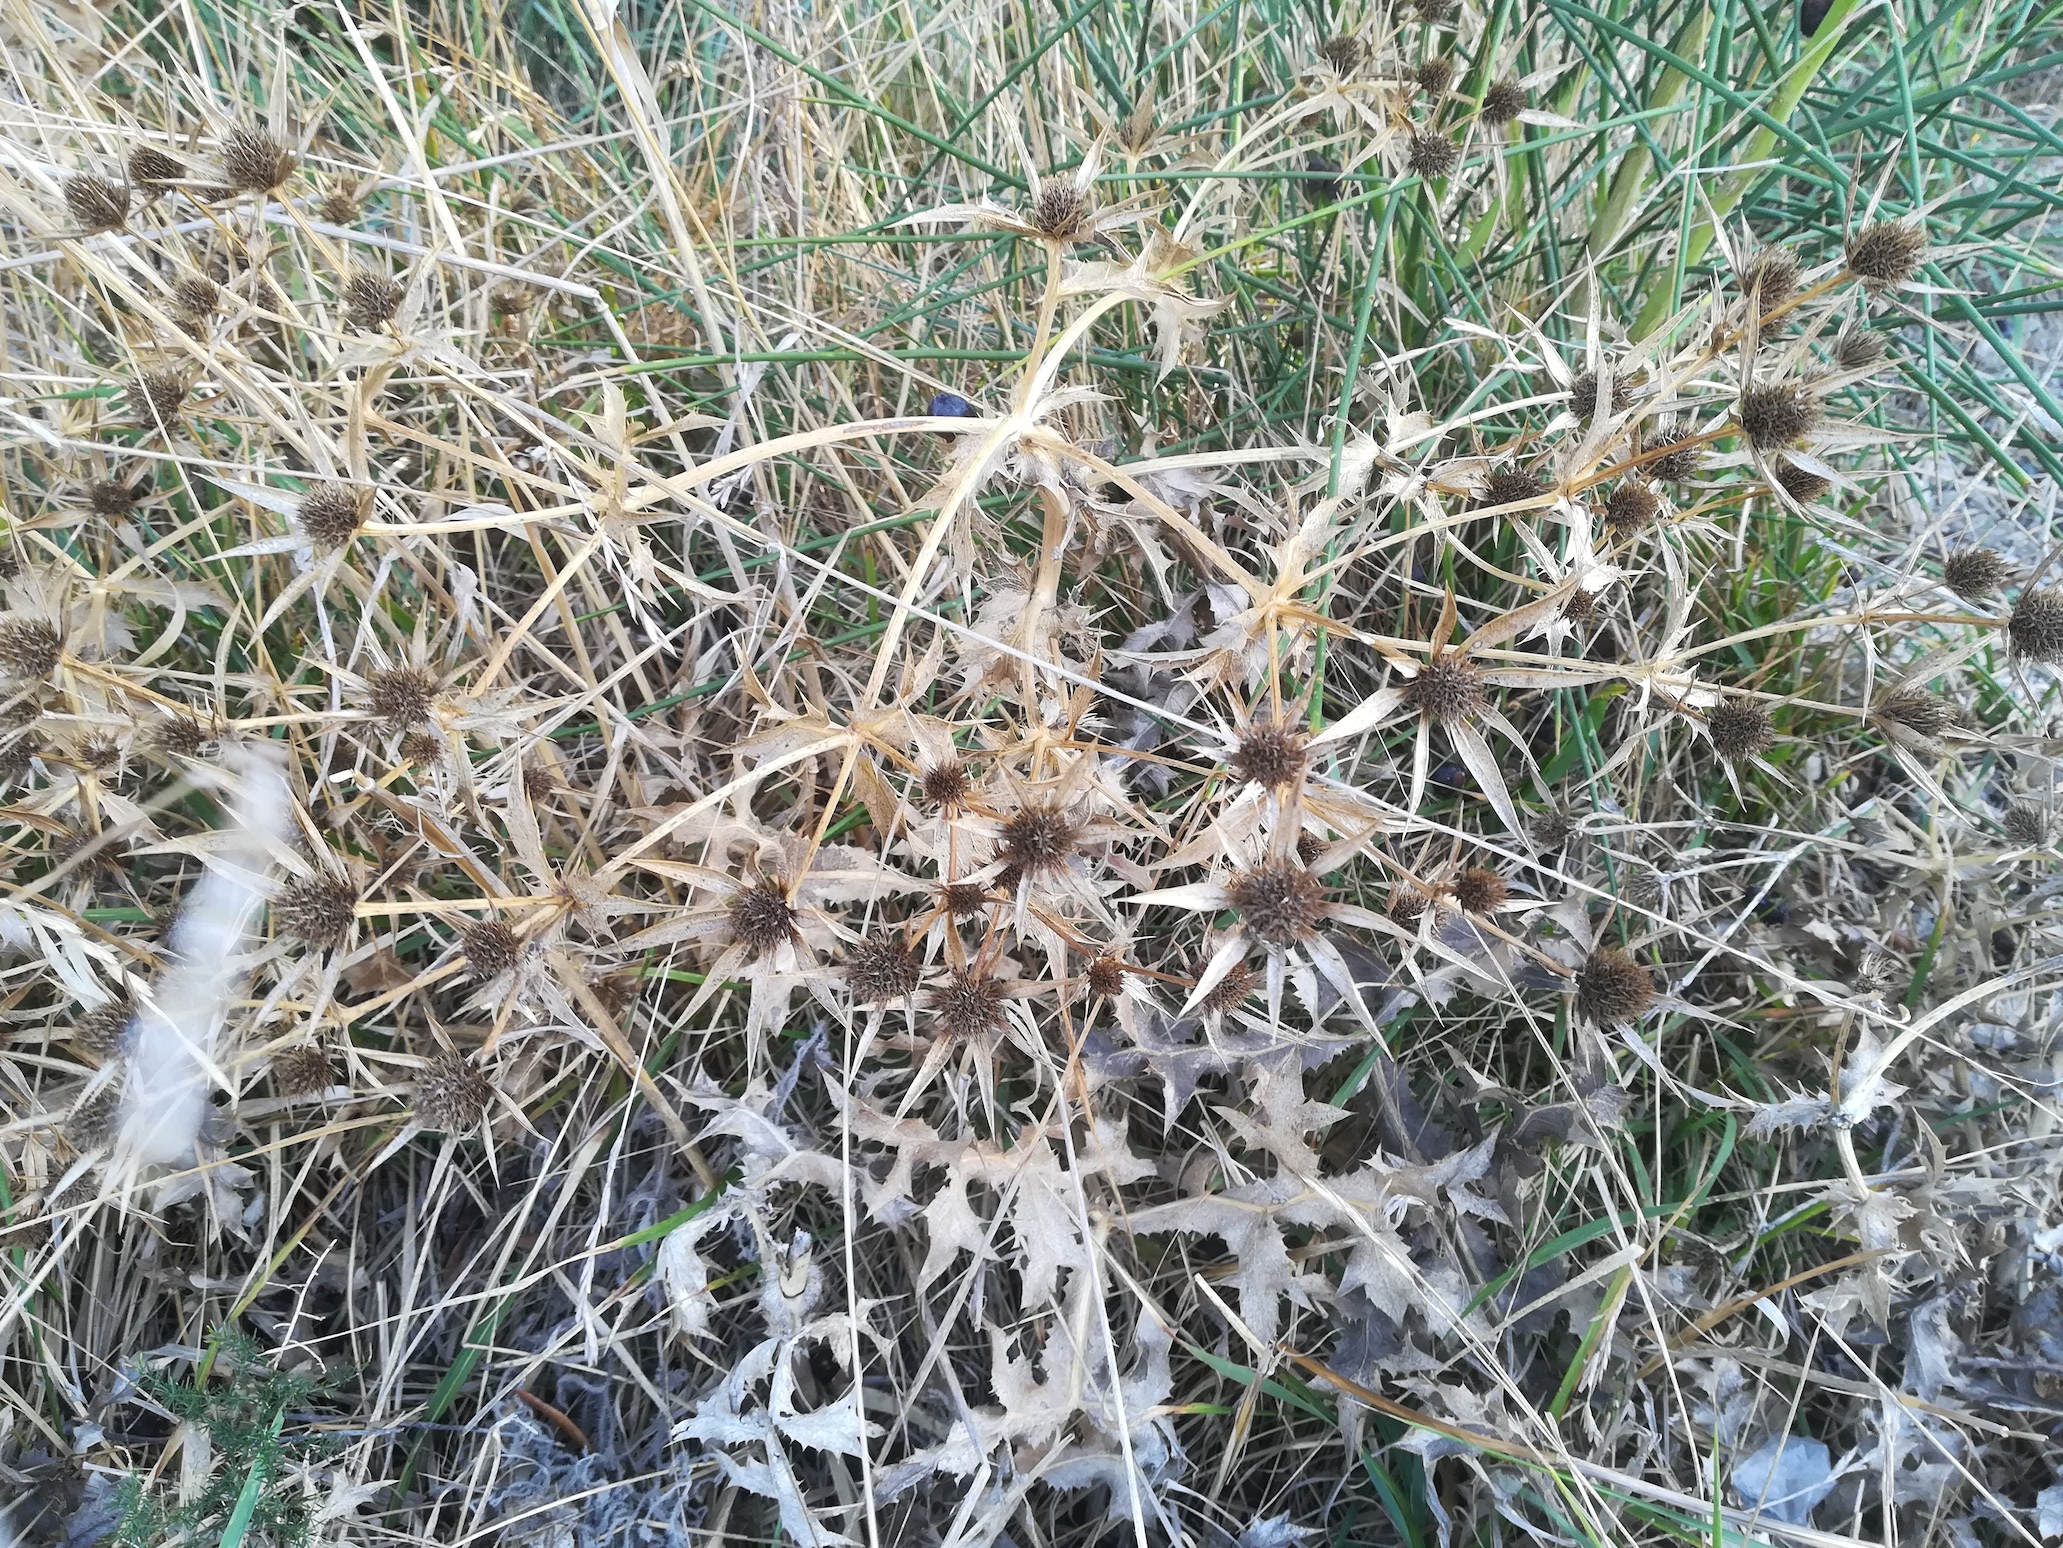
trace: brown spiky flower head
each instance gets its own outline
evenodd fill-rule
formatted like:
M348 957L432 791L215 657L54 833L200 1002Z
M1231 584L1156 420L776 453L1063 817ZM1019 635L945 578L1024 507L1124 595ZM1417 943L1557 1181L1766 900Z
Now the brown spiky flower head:
M494 1098L494 1087L463 1055L449 1051L437 1054L421 1069L416 1088L416 1115L426 1129L456 1135L465 1135L478 1127Z
M1801 505L1814 503L1826 495L1833 487L1831 480L1800 465L1789 458L1780 456L1774 460L1771 470L1773 481L1791 499Z
M1259 785L1271 791L1280 791L1296 785L1303 777L1309 765L1307 739L1289 724L1275 721L1257 721L1240 740L1229 760L1230 771L1241 781Z
M1754 255L1741 271L1740 284L1743 295L1755 300L1759 312L1767 313L1789 299L1795 291L1801 270L1796 255L1784 248L1766 248Z
M855 1001L861 1004L875 1004L904 999L916 990L920 976L920 966L909 947L899 935L887 932L865 937L854 946L845 963L846 980Z
M1453 171L1460 159L1460 148L1452 138L1436 130L1422 129L1410 134L1406 159L1409 172L1423 179L1444 177Z
M1682 483L1696 475L1703 461L1704 447L1692 435L1682 435L1659 443L1651 450L1643 465L1651 479L1663 483Z
M1747 760L1767 749L1774 739L1772 720L1768 711L1759 704L1746 701L1730 700L1714 708L1708 717L1707 726L1714 749L1720 757L1730 763Z
M1538 498L1547 492L1548 485L1539 475L1514 463L1502 463L1493 467L1484 475L1482 487L1474 502L1476 509L1507 507Z
M1437 99L1445 96L1451 88L1456 74L1456 64L1450 56L1436 55L1423 60L1411 72L1411 78L1420 91L1429 97Z
M62 639L56 627L46 620L22 614L0 616L0 682L16 685L44 681L54 672L62 657Z
M192 388L192 381L177 368L153 368L140 371L127 387L127 413L131 420L146 427L168 429L175 423Z
M1288 860L1269 860L1234 875L1226 885L1227 900L1241 916L1247 933L1270 948L1283 949L1296 945L1313 935L1325 905L1323 890L1317 878L1303 866Z
M1598 372L1587 370L1575 376L1570 387L1570 407L1581 419L1590 420L1596 417L1600 408L1600 377ZM1615 414L1623 411L1632 404L1634 389L1623 373L1616 373L1613 377L1609 411Z
M964 810L973 793L973 783L963 762L956 757L950 757L922 771L919 783L926 800L943 811L952 813Z
M425 666L404 664L399 666L372 670L366 675L366 698L368 708L377 719L394 729L401 730L429 723L432 709L443 685L437 675Z
M176 183L186 176L186 166L178 158L155 146L144 145L136 147L129 155L126 169L130 185L144 190L147 197L153 197L167 185Z
M2043 664L2063 661L2063 588L2031 587L2021 593L2007 622L2007 633L2013 654Z
M334 1082L334 1069L329 1052L319 1041L310 1040L295 1043L273 1055L270 1068L275 1087L281 1096L291 1098L314 1096L328 1089Z
M2014 565L2004 555L1987 548L1970 547L1951 552L1943 562L1943 581L1954 594L1965 601L1978 602L1994 596L2014 573Z
M1494 81L1486 88L1479 112L1480 120L1485 124L1494 127L1505 125L1517 119L1529 106L1528 93L1518 81L1506 78Z
M1848 245L1846 259L1847 269L1871 289L1896 288L1911 279L1926 255L1928 243L1924 225L1893 220L1874 222L1855 235Z
M115 230L126 224L131 201L131 191L128 186L93 174L81 173L68 178L62 189L68 214L84 234L91 234Z
M470 978L484 982L496 979L520 966L524 950L522 940L505 921L488 919L463 927L459 934Z
M298 159L292 151L266 131L250 125L240 125L228 131L221 140L220 161L230 190L237 192L269 193L284 185L294 173Z
M404 297L404 287L389 275L370 269L359 269L350 276L343 289L345 320L351 328L361 331L372 331L390 322L400 310Z
M272 924L279 935L320 947L341 946L350 936L359 899L358 889L342 877L319 874L309 877L291 879L281 886L271 902Z
M1507 901L1510 895L1508 883L1495 871L1485 866L1469 866L1457 873L1450 884L1451 894L1457 906L1466 912L1474 914L1490 914Z
M1439 652L1430 657L1403 688L1403 700L1406 706L1426 720L1448 723L1464 720L1481 708L1486 700L1482 670L1471 660L1455 652Z
M992 976L975 967L951 973L944 983L930 991L926 999L927 1008L936 1015L941 1032L948 1038L957 1041L980 1042L990 1040L1003 1030L1005 997L1002 984Z
M1605 520L1610 527L1621 532L1631 532L1645 527L1654 520L1661 509L1662 501L1652 485L1638 478L1628 478L1620 481L1608 499L1605 510Z
M1319 58L1337 74L1342 77L1350 76L1362 68L1369 56L1369 46L1360 38L1350 34L1330 37L1319 43L1316 50Z
M734 939L756 957L767 955L797 939L798 916L784 879L766 875L738 889L726 904L726 919Z
M1600 1027L1616 1027L1637 1021L1650 1008L1656 995L1651 974L1623 950L1612 946L1592 951L1575 976L1575 1006L1580 1017Z
M1785 383L1750 384L1743 389L1736 407L1737 423L1755 450L1769 452L1793 445L1809 434L1819 424L1820 410L1817 400L1799 386Z
M1029 802L1002 822L996 856L1005 862L1006 870L1028 877L1061 869L1079 850L1083 831L1058 802L1040 800Z
M370 493L345 483L327 482L314 485L304 493L296 509L297 521L317 554L336 552L350 542L364 522L370 506Z

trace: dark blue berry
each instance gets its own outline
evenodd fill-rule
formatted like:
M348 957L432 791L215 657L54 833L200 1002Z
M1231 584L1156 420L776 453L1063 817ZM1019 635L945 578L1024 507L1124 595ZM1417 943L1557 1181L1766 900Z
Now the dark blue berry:
M928 408L929 415L933 417L972 417L975 411L970 401L958 394L950 392L940 392L931 399Z

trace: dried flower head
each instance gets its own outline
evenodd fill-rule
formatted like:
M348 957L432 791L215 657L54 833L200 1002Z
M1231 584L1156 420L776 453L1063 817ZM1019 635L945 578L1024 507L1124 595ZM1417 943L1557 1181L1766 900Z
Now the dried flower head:
M927 1006L938 1018L943 1034L953 1040L970 1041L987 1040L1003 1029L1005 996L1001 984L993 977L974 968L952 972L942 985L930 991L926 1000Z
M429 723L434 704L442 686L437 674L419 664L371 670L366 676L367 707L377 719L398 730Z
M1948 701L1923 689L1909 686L1889 694L1876 705L1875 712L1879 718L1931 739L1956 725L1960 717L1957 708Z
M1411 78L1420 91L1435 99L1443 97L1449 92L1457 72L1455 61L1447 55L1435 55L1420 62L1411 72Z
M726 908L726 919L734 939L756 956L771 952L796 939L797 915L784 879L767 875L732 894Z
M1281 790L1296 784L1304 776L1309 764L1306 738L1286 724L1264 720L1252 726L1230 756L1230 770L1239 779L1272 790Z
M320 217L329 224L337 226L350 226L358 220L362 212L362 200L359 186L353 182L339 182L326 189L317 206Z
M1888 288L1903 284L1911 278L1925 256L1928 245L1925 229L1921 225L1892 220L1874 222L1855 235L1848 245L1846 257L1847 270L1871 288Z
M1530 106L1527 92L1517 81L1507 78L1492 82L1486 88L1479 112L1480 119L1485 125L1502 126L1515 120Z
M1578 587L1564 599L1560 614L1562 619L1579 624L1588 624L1595 620L1600 610L1600 593Z
M1452 18L1457 8L1457 0L1409 0L1409 10L1420 20L1430 25L1444 24Z
M1882 333L1870 328L1850 323L1837 335L1833 349L1833 358L1837 367L1844 372L1865 370L1878 364L1887 354L1888 342Z
M845 962L847 982L855 1001L862 1004L873 1004L904 999L916 990L920 977L920 965L903 938L891 932L869 936L856 943Z
M1488 867L1470 866L1460 871L1451 881L1450 890L1455 903L1464 911L1475 914L1490 914L1509 899L1510 893L1508 884L1498 873Z
M87 506L95 515L114 520L127 517L139 501L138 489L118 480L106 479L93 481L85 490Z
M222 300L221 288L212 280L203 275L189 274L175 281L171 287L170 298L174 314L189 321L204 321L215 316L220 309Z
M1466 657L1449 651L1431 656L1403 688L1403 698L1406 705L1425 719L1444 723L1462 720L1479 710L1486 701L1482 670Z
M2007 839L2014 844L2031 847L2044 847L2049 841L2051 827L2049 814L2045 808L2030 802L2015 802L2008 807L2002 818L2002 828Z
M2048 663L2063 660L2063 589L2038 587L2023 590L2008 620L2007 633L2013 653L2036 662Z
M1221 1016L1235 1010L1252 997L1259 985L1260 973L1244 961L1234 964L1203 998L1199 1003L1199 1010L1210 1016Z
M1632 477L1620 480L1607 501L1604 517L1608 525L1622 532L1638 530L1653 521L1661 509L1661 498L1650 484L1643 480Z
M954 918L971 918L984 912L990 903L987 889L976 883L945 883L939 889L938 897L939 907Z
M525 793L533 801L543 800L561 787L559 779L548 763L541 759L529 759L522 764L520 778Z
M1087 988L1092 995L1106 1000L1118 998L1123 993L1125 978L1130 970L1122 958L1106 955L1093 959L1088 965L1085 976Z
M488 311L493 316L503 318L517 316L529 310L537 299L533 288L516 281L503 281L491 287L487 296Z
M1955 595L1967 601L1978 602L1993 597L2014 574L2014 565L2003 555L1988 548L1964 548L1949 553L1943 563L1943 581Z
M1752 702L1733 700L1721 704L1711 711L1707 724L1714 750L1727 762L1739 762L1753 757L1768 748L1774 739L1772 719L1765 707Z
M142 370L127 386L127 413L130 419L143 426L167 429L176 422L181 409L192 388L192 381L180 369L164 368Z
M391 321L398 312L404 298L404 287L390 276L371 269L360 268L352 274L343 288L345 320L351 328L361 331L372 331Z
M478 981L491 981L520 966L524 953L523 942L511 926L502 920L488 919L464 926L460 931L460 942L466 959L468 975Z
M0 679L13 684L39 682L48 678L62 660L62 640L56 628L46 620L20 615L0 616Z
M1753 447L1766 452L1792 445L1811 432L1819 422L1820 410L1817 401L1799 386L1782 383L1749 384L1741 393L1736 410L1739 425Z
M1062 867L1077 851L1082 831L1057 804L1041 801L1027 804L1002 823L997 855L1023 875L1035 875Z
M68 213L84 234L91 234L118 229L125 224L130 207L131 192L128 186L93 174L76 174L65 180L63 194Z
M1540 476L1513 463L1503 463L1495 466L1484 476L1482 489L1473 502L1476 509L1487 509L1512 506L1524 501L1536 499L1547 492L1548 485Z
M1693 477L1698 471L1704 456L1704 446L1691 435L1682 435L1657 444L1644 464L1650 478L1661 483L1681 483Z
M1742 269L1739 282L1742 294L1756 302L1759 311L1765 313L1779 306L1795 292L1801 269L1797 257L1786 248L1766 248L1755 254Z
M415 1114L425 1129L456 1135L466 1134L477 1128L495 1097L492 1083L457 1052L440 1052L425 1064L418 1077L415 1096Z
M365 520L370 503L369 492L344 483L328 482L314 485L304 493L297 507L297 520L317 552L326 554L342 548L352 540Z
M1318 879L1302 866L1290 860L1267 860L1233 876L1225 888L1232 907L1240 913L1249 934L1271 948L1288 948L1312 936L1324 908L1324 894Z
M112 1061L103 1077L92 1082L72 1106L63 1126L64 1137L80 1151L102 1148L112 1141L119 1129L128 1081L126 1067Z
M1607 947L1593 951L1575 975L1575 1007L1581 1017L1601 1027L1613 1027L1636 1022L1652 1004L1656 993L1650 973L1621 948Z
M1048 179L1042 183L1026 217L1030 225L1047 241L1065 245L1086 240L1094 235L1094 204L1089 191L1070 179Z
M149 722L139 735L138 742L145 750L175 757L196 758L204 754L210 737L198 721L186 716L166 715Z
M1368 45L1359 37L1351 35L1338 35L1326 39L1319 43L1316 50L1318 57L1336 73L1342 77L1352 75L1362 67L1369 55Z
M946 812L956 812L965 808L972 793L972 783L965 764L956 757L925 770L919 780L926 801Z
M419 770L429 770L439 767L445 762L448 750L444 741L433 732L412 731L402 737L397 748L399 759Z
M300 1098L320 1094L334 1084L334 1067L329 1051L318 1041L310 1040L293 1044L272 1055L270 1070L276 1091L283 1098Z
M1904 964L1896 954L1880 946L1872 944L1864 948L1857 962L1856 979L1858 986L1872 993L1880 994L1893 985L1904 972Z
M248 124L230 129L223 137L220 149L220 162L232 192L268 193L286 184L298 164L295 154L265 131Z
M270 904L273 927L279 935L321 947L342 945L350 936L359 899L358 889L341 877L319 874L311 877L291 879L282 885Z
M1831 480L1799 465L1786 457L1779 457L1774 460L1771 471L1775 484L1793 500L1802 505L1816 502L1833 488Z
M1452 138L1435 130L1419 129L1409 136L1406 160L1409 171L1420 178L1431 179L1445 176L1453 171L1459 160L1460 148Z
M133 186L144 189L147 194L155 194L165 185L176 183L185 177L187 168L178 158L154 146L145 145L136 147L129 155L126 168L129 181Z
M1400 883L1392 890L1385 911L1391 921L1406 929L1415 929L1428 910L1431 900L1426 893L1415 887Z
M94 1059L105 1059L119 1051L126 1041L136 1015L134 1004L125 996L107 1001L81 1014L73 1024L71 1039L76 1050Z

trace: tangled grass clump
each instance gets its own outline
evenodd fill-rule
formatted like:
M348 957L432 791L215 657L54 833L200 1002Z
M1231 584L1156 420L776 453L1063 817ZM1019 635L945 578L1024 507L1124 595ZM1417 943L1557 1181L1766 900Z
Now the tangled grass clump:
M1388 7L574 7L156 10L121 1L0 23L0 298L9 338L0 426L0 1468L6 1541L1116 1544L2033 1541L2054 1526L2063 931L2054 902L2062 307L2053 216L2063 19L2028 0L1905 16L1837 0L1817 20L1671 0Z

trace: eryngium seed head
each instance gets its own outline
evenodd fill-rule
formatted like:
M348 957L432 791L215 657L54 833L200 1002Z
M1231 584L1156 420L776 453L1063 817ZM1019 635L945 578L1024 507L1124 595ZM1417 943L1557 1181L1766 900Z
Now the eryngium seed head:
M441 684L436 674L420 665L404 665L370 671L366 679L367 705L377 718L397 730L428 723Z
M370 269L359 269L345 283L343 294L346 321L350 327L362 331L372 331L389 322L398 313L404 297L403 286L391 277Z
M304 493L297 507L297 517L301 527L317 552L325 554L336 551L350 542L363 524L368 503L364 492L348 484L329 482L315 485Z
M334 1082L334 1070L329 1051L318 1041L306 1041L289 1046L274 1055L271 1062L271 1073L276 1091L283 1097L294 1098L316 1095L328 1089Z
M1600 602L1599 593L1579 587L1571 592L1562 604L1561 617L1576 623L1587 624L1595 620L1599 612Z
M221 165L232 190L265 193L280 187L293 175L297 162L295 154L265 131L250 126L238 126L223 137L220 154Z
M1456 9L1456 0L1410 0L1410 9L1420 20L1433 25L1444 23L1452 17Z
M1858 371L1873 367L1885 357L1889 343L1883 334L1871 328L1851 324L1844 327L1836 339L1833 350L1834 363L1841 371Z
M1536 499L1546 492L1547 484L1536 474L1509 462L1494 467L1485 475L1482 488L1475 500L1477 510L1511 506L1527 500Z
M1411 72L1411 79L1424 94L1435 99L1445 96L1451 88L1456 72L1455 62L1449 56L1437 55L1420 62Z
M1491 868L1472 866L1464 869L1455 876L1451 884L1452 895L1457 905L1466 912L1477 914L1490 914L1509 898L1509 887L1503 878Z
M186 167L178 158L154 146L144 145L132 151L127 162L127 174L132 185L153 193L163 185L177 182L186 176Z
M109 519L120 519L129 515L138 501L138 493L134 487L115 479L96 480L86 488L86 499L89 509L96 515Z
M287 881L270 904L274 930L280 935L320 947L342 945L350 935L359 898L358 889L342 878L321 874Z
M465 955L469 977L483 982L495 979L515 969L521 962L523 955L523 942L508 924L500 920L489 919L462 927L459 940Z
M1708 729L1714 749L1722 759L1732 763L1746 760L1765 750L1774 738L1771 715L1761 705L1744 701L1729 701L1714 708L1708 719Z
M2006 838L2014 844L2035 847L2046 846L2050 831L2049 813L2042 807L2029 802L2017 802L2008 807L2002 819L2002 825Z
M1848 270L1871 288L1895 287L1909 280L1926 254L1928 244L1924 227L1900 221L1879 221L1867 226L1852 239L1847 250L1846 259Z
M62 658L62 640L56 628L43 619L14 615L0 618L0 679L17 684L39 682L49 677Z
M1485 695L1482 672L1468 657L1448 652L1432 656L1403 689L1404 704L1425 719L1442 722L1452 722L1465 719L1483 706Z
M68 213L83 232L89 234L119 229L126 222L132 194L127 186L92 174L77 174L67 179L62 190Z
M123 1103L127 1085L127 1070L116 1064L103 1077L92 1082L74 1104L64 1123L65 1136L75 1148L83 1151L101 1147L112 1141L120 1125Z
M1978 602L1994 596L2014 572L2014 566L2004 555L1987 548L1964 548L1950 553L1943 562L1943 580L1954 594L1967 601Z
M890 933L865 937L853 947L844 964L847 982L856 1003L875 1004L903 999L914 992L919 982L920 970L917 960L900 936Z
M1651 974L1623 950L1613 946L1594 950L1575 975L1576 1009L1581 1017L1603 1028L1635 1023L1653 1003L1655 992Z
M1313 935L1325 904L1320 882L1306 868L1289 860L1268 860L1233 876L1225 888L1232 907L1239 912L1249 935L1272 948L1288 948Z
M1599 372L1585 371L1574 379L1570 388L1570 407L1581 419L1594 419L1599 408ZM1612 413L1621 412L1631 404L1633 395L1632 386L1623 373L1615 373L1612 383L1610 409Z
M2042 587L2023 590L2008 620L2007 632L2013 653L2033 661L2046 663L2063 660L2063 590Z
M127 387L127 413L132 420L146 427L170 427L176 420L192 386L188 377L176 369L151 369L140 372Z
M1125 977L1129 969L1121 959L1113 956L1102 956L1091 960L1086 971L1086 985L1091 994L1103 999L1115 999L1123 993Z
M462 1056L453 1052L441 1052L424 1066L418 1078L416 1093L416 1116L427 1130L463 1135L478 1127L493 1099L493 1085Z
M1230 770L1240 780L1272 790L1280 790L1296 784L1304 775L1309 762L1304 737L1283 724L1261 723L1253 726L1241 740L1230 758Z
M174 313L184 319L203 321L214 316L220 308L222 296L220 286L205 276L196 274L182 277L173 284L170 297Z
M1482 122L1493 127L1513 122L1529 105L1527 92L1516 80L1503 79L1491 83L1485 91L1479 115Z
M519 315L530 309L536 298L532 288L516 281L505 281L495 285L488 291L487 302L490 314L497 317L510 317Z
M1604 516L1609 526L1622 531L1638 530L1653 521L1661 508L1661 499L1650 484L1637 478L1621 480L1608 499Z
M361 202L354 188L339 184L325 192L318 205L318 212L323 220L331 225L349 226L359 218L362 209Z
M165 715L145 725L138 742L145 750L176 757L197 758L203 754L209 740L208 733L197 720L182 715Z
M1362 39L1351 35L1340 35L1327 38L1318 45L1316 50L1319 58L1341 76L1350 75L1359 70L1368 57L1368 47Z
M981 913L988 907L988 892L983 886L973 883L946 883L939 888L939 905L947 913L957 918L969 918Z
M80 1015L74 1023L71 1036L74 1048L93 1059L104 1059L118 1051L126 1040L135 1016L134 1007L126 996L104 1003Z
M1755 449L1768 452L1792 445L1811 432L1819 422L1820 412L1817 401L1799 387L1783 383L1750 384L1742 392L1736 410L1739 425Z
M1955 725L1959 718L1957 708L1945 699L1921 689L1908 687L1889 694L1875 706L1879 718L1931 739Z
M955 758L926 769L919 780L926 799L933 805L947 811L956 811L965 807L973 787L964 763Z
M930 991L927 997L927 1007L937 1015L942 1031L947 1037L958 1040L983 1040L1002 1030L1004 995L1001 985L991 976L971 968L952 973L944 984Z
M1049 802L1038 802L1025 806L1002 824L998 856L1027 876L1058 868L1074 855L1080 842L1080 831L1059 806Z
M1426 913L1431 901L1426 893L1413 886L1400 884L1391 892L1385 912L1393 922L1406 929L1414 929Z
M1772 473L1775 484L1800 505L1810 504L1822 498L1832 487L1831 480L1800 466L1788 458L1780 457L1773 462Z
M1249 999L1257 988L1260 976L1256 969L1242 961L1235 964L1199 1002L1199 1007L1206 1015L1221 1016L1235 1010Z
M1704 447L1687 434L1661 443L1651 450L1656 453L1643 463L1650 477L1656 482L1681 483L1694 476L1703 461Z
M797 916L784 880L769 876L760 879L734 893L726 906L726 919L734 940L757 956L771 952L795 939Z
M397 749L400 759L420 770L435 769L445 762L447 746L434 732L415 731L402 736Z
M1421 129L1410 134L1406 162L1411 173L1425 179L1443 177L1450 173L1459 161L1460 148L1452 138L1435 130Z
M1741 272L1740 285L1743 294L1755 300L1761 313L1770 311L1789 298L1795 290L1800 272L1800 265L1795 255L1783 248L1768 248L1754 255Z
M1093 207L1088 192L1069 178L1043 182L1029 213L1029 224L1045 239L1058 243L1072 243L1087 238L1092 232Z

